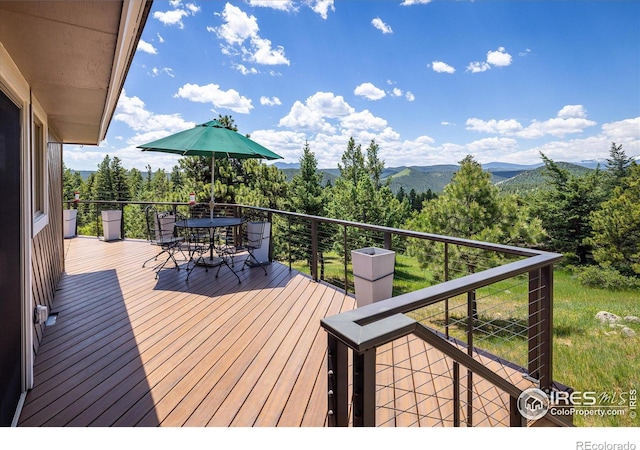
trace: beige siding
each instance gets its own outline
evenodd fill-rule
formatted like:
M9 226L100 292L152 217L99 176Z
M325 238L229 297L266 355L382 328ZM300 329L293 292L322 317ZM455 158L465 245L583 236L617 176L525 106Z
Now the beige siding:
M63 250L62 213L62 144L55 141L50 133L50 141L47 149L49 192L49 223L42 231L38 233L32 241L32 263L33 284L32 307L39 305L46 305L51 308L56 288L63 270L64 258ZM33 339L34 347L34 352L37 353L43 330L43 325L35 325Z

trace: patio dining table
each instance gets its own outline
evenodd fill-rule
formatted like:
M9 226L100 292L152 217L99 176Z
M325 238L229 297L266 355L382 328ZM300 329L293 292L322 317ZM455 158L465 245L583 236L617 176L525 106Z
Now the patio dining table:
M216 228L235 227L242 225L242 218L236 217L213 217L211 218L193 218L176 221L175 227L179 228L196 229L208 229L210 234L209 247L209 259L206 263L207 266L214 267L221 264L222 262L221 258L214 257L214 236Z

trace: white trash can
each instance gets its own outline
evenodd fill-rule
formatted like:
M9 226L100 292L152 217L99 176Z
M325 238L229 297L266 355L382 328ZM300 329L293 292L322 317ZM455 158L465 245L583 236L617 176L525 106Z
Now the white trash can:
M63 222L64 220L63 226L64 238L70 238L76 236L76 232L77 210L75 209L64 209L63 212Z
M393 289L393 283L395 264L395 252L390 250L374 247L369 247L351 251L352 261L357 307L359 307L390 298L392 297Z
M270 242L271 222L247 222L247 236L248 240L247 244L253 246L260 246L253 253L257 261L262 265L269 263L269 250ZM253 264L249 263L247 264L251 266ZM262 235L259 234L262 230Z
M121 229L122 211L120 210L104 210L101 212L102 216L102 220L104 236L104 240L107 241L117 240L121 239L120 233Z

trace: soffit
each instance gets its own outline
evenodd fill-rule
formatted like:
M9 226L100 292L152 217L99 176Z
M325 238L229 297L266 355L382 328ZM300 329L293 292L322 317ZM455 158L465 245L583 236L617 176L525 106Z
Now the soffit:
M122 86L110 86L117 51L124 2L120 0L82 1L0 1L0 40L31 87L33 93L47 113L49 125L64 143L97 144L106 130L100 129L104 116L108 114L107 123L113 111L107 111L109 91L115 89L120 90ZM140 23L144 26L145 16ZM135 50L134 45L129 58Z

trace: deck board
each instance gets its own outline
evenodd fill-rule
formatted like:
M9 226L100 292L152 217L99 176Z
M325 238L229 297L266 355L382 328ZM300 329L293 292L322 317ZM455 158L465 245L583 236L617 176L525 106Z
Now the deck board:
M241 283L223 266L217 279L215 269L194 268L187 283L183 260L179 271L171 263L155 277L153 260L143 269L143 262L158 253L158 248L137 240L105 242L95 238L79 237L65 240L65 272L56 290L52 311L58 313L58 322L46 328L35 362L35 387L28 392L18 426L161 426L322 427L327 425L327 402L326 333L320 326L320 319L355 308L354 297L278 263L269 264L267 277L261 269L237 270ZM411 335L379 348L377 355L377 425L382 426L452 426L451 361ZM485 382L474 386L478 399L475 413L484 425L498 425L507 414L504 396ZM511 377L523 388L525 382L506 369L503 376Z

